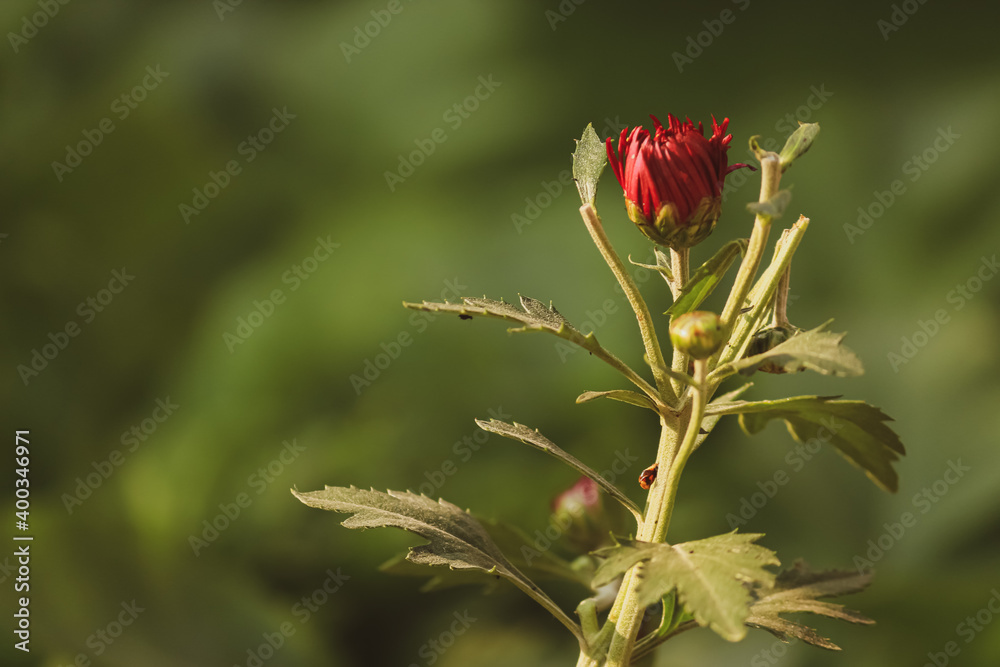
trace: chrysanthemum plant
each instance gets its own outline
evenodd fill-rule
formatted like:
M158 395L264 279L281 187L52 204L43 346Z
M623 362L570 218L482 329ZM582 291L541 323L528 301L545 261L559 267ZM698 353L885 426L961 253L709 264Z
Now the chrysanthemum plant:
M730 641L740 641L751 627L765 630L788 642L793 638L834 651L836 644L782 614L808 612L865 624L872 620L824 599L859 591L869 585L871 574L857 571L812 571L802 561L779 573L776 553L756 543L763 535L733 532L681 543L668 542L670 524L684 467L723 416L735 415L747 435L757 434L772 420L784 421L792 438L802 444L829 444L887 492L898 489L893 464L905 450L881 410L861 401L809 396L754 401L740 400L750 383L720 391L729 380L757 372L786 373L806 370L827 375L850 376L863 373L859 360L826 325L800 331L786 317L790 264L810 222L803 216L781 232L763 272L771 229L787 208L789 193L779 187L784 172L810 148L819 125L801 124L779 153L763 150L754 137L750 142L761 176L760 200L747 206L754 217L750 238L731 241L693 271L689 270L689 249L711 234L720 215L725 175L746 165L728 165L728 118L705 138L702 127L670 117L666 129L654 118L653 134L639 126L602 145L591 125L586 128L572 158L584 225L626 295L637 321L647 367L636 371L589 334L583 334L550 305L522 296L518 305L484 298L464 297L460 303L405 303L411 309L453 313L462 319L495 318L515 323L512 332L537 331L560 337L615 368L634 388L584 392L578 404L605 397L651 412L662 426L654 462L639 475L638 486L648 492L642 509L623 490L531 427L494 419L476 422L481 428L542 450L582 474L581 481L555 500L552 520L565 538L550 547L510 525L478 518L450 503L407 492L328 487L321 491L293 494L309 506L351 514L342 524L349 528L395 527L410 531L428 541L383 566L388 572L409 573L414 565L448 566L428 582L431 589L482 576L484 582L506 579L549 611L578 640L580 666L629 666L670 639L693 628L706 627ZM608 159L624 193L627 215L653 243L657 263L646 267L662 276L674 299L664 317L654 318L626 266L611 245L594 205L598 180ZM561 577L586 589L573 617L534 582ZM741 256L737 271L721 314L698 310ZM620 504L635 520L612 537L601 494ZM667 361L655 326L668 320L672 358Z

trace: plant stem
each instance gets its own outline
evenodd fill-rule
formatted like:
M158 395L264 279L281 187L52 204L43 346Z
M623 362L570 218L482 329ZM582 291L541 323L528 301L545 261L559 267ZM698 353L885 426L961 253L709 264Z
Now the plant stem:
M580 207L580 213L591 236L622 288L636 316L648 358L653 361L652 369L657 387L664 398L669 402L675 398L669 379L658 367L666 364L659 344L650 312L637 286L608 239L598 214L592 205L588 203Z
M758 212L746 254L741 264L732 289L720 318L723 329L724 337L728 339L728 335L732 330L736 316L742 307L754 279L764 252L771 225L771 217ZM778 192L781 177L780 158L776 153L767 153L761 158L762 176L759 203L766 203ZM717 360L719 352L712 358Z
M671 249L671 266L674 279L671 288L675 302L689 279L690 263L690 248L684 248L679 250ZM674 348L671 368L674 372L686 374L688 370L688 356ZM679 380L671 378L671 386L676 396L681 397L683 392L686 388Z
M689 457L696 447L707 400L707 360L701 359L694 362L695 386L692 390L692 402L682 411L678 427L673 428L665 419L661 421L662 427L660 445L657 458L659 469L664 475L658 478L651 489L645 514L646 518L637 535L639 541L664 543L670 523L682 472ZM634 574L644 565L638 564L625 578L619 595L622 599L621 612L617 619L614 636L608 651L607 667L624 667L629 664L644 610L638 603L638 588L642 578ZM681 427L684 431L683 441L677 447L677 437Z
M790 283L790 264L785 270L780 279L774 297L774 303L771 327L791 327L790 323L787 317L787 308Z

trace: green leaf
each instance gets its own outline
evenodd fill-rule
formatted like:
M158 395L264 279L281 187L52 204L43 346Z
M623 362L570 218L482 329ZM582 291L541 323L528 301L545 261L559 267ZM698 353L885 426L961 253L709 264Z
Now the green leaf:
M602 349L593 334L584 335L566 320L552 305L546 306L540 301L528 297L520 296L521 309L508 303L485 298L462 297L462 303L438 302L404 303L405 308L433 312L449 312L457 314L461 319L469 319L476 316L482 316L516 322L522 326L508 329L509 333L516 333L530 331L545 331L556 335L592 352Z
M657 412L656 405L650 398L643 394L628 390L612 390L610 391L588 391L578 396L575 402L579 404L602 398L606 398L653 410Z
M752 543L763 536L759 534L739 534L735 532L675 545L626 540L616 547L600 550L595 554L607 559L598 569L593 583L595 587L608 582L642 561L643 565L639 570L638 605L645 606L653 604L676 588L679 600L701 626L707 626L729 641L740 641L746 634L745 622L752 599L747 583L769 587L773 585L775 575L763 568L780 564L773 551Z
M497 586L499 577L480 570L439 570L434 574L430 574L426 567L414 563L408 560L405 553L400 553L379 566L379 570L389 575L421 578L426 580L420 587L420 592L430 592L468 585L480 585L484 587L484 593L492 592Z
M773 419L783 419L791 435L799 443L815 442L830 443L849 461L863 470L880 488L892 492L898 490L898 476L891 465L905 454L905 449L897 434L885 424L890 418L879 409L862 401L836 400L832 397L805 396L771 401L747 402L740 401L710 405L705 413L717 415L739 414L740 425L747 434L752 435L759 432Z
M767 630L786 643L794 638L828 650L841 650L836 644L818 634L813 629L779 617L783 613L809 612L858 624L874 624L872 620L839 604L818 601L818 598L834 597L864 590L871 583L872 573L833 570L814 573L800 560L790 569L779 574L772 586L762 586L754 591L759 599L750 607L750 614L746 620L747 626Z
M670 286L673 281L673 276L669 256L658 247L654 247L654 252L657 264L653 265L633 261L630 254L628 258L631 264L659 273L666 283Z
M607 162L607 153L606 144L600 140L592 125L588 124L581 137L573 154L573 175L583 204L594 204L598 182L602 172Z
M809 331L800 332L766 352L733 362L732 367L733 372L756 367L764 361L770 359L787 372L795 372L806 369L827 375L844 376L858 376L864 373L863 365L854 352L840 344L847 333L833 333L824 331L829 322Z
M737 239L726 244L695 271L683 288L675 303L665 313L674 317L696 310L701 304L713 291L738 256L745 254L749 242L745 239Z
M348 528L396 527L414 533L428 540L428 544L411 548L406 558L411 562L424 565L446 565L455 570L481 570L513 580L528 582L499 550L483 526L471 514L444 500L435 501L427 497L410 492L365 490L354 487L336 487L326 486L324 490L304 493L293 490L293 494L306 505L326 510L352 514L341 523Z
M486 572L506 579L542 605L577 637L583 647L586 643L579 626L562 611L560 607L509 561L496 545L482 524L467 512L444 500L435 501L423 495L397 491L384 492L347 487L327 487L321 491L301 493L293 489L291 493L307 506L352 515L341 523L348 528L396 527L414 533L428 540L428 544L412 547L406 557L412 563L434 566L445 565L453 570Z
M562 461L577 471L595 481L600 488L617 500L641 522L642 513L632 500L627 497L619 488L609 482L601 475L574 457L557 446L536 430L522 424L515 423L511 424L495 419L488 421L476 420L477 425L484 430L512 439L520 441L549 454Z
M567 580L589 589L593 568L576 566L555 554L552 549L539 549L535 541L520 529L505 522L476 517L500 550L516 568L534 581ZM498 576L479 570L445 570L433 575L428 575L428 570L407 560L405 553L396 556L382 564L379 569L391 575L430 578L419 588L423 593L466 585L483 585L487 594L497 587Z
M789 137L780 154L780 165L782 173L786 171L796 159L808 151L819 132L820 128L818 123L805 123L799 122L799 126Z
M791 194L790 190L784 189L777 192L769 199L765 202L752 202L747 204L747 209L756 215L768 216L773 219L778 219L782 216L791 200Z

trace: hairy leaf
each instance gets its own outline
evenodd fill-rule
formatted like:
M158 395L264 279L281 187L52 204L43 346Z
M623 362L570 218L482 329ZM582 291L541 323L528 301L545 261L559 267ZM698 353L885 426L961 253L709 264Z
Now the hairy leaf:
M627 497L621 490L609 482L605 478L570 454L561 449L536 430L522 424L515 423L511 424L494 419L488 421L476 420L477 425L484 430L512 439L520 441L549 454L562 461L577 471L595 481L600 488L617 500L641 521L642 513L632 500Z
M606 398L653 410L654 412L658 410L655 404L650 398L643 394L637 392L626 390L612 390L610 391L587 391L577 397L576 403L583 403L602 398Z
M546 306L540 301L528 297L520 296L521 309L507 302L484 298L462 297L462 303L436 302L409 303L404 301L404 306L411 309L435 312L449 312L458 314L460 318L467 319L477 316L491 317L519 323L521 326L508 329L512 333L530 331L547 331L591 351L599 350L600 346L593 334L584 335L566 320L552 305Z
M701 304L713 291L738 256L745 254L748 243L746 239L737 239L726 244L707 261L698 268L683 287L681 293L666 314L675 317L696 310Z
M623 540L619 546L600 550L595 554L606 559L597 570L593 584L596 587L610 581L638 563L644 563L636 574L640 579L638 604L645 606L654 604L675 588L680 601L700 625L707 626L729 641L740 641L746 634L745 622L752 600L748 583L768 587L773 585L775 575L767 570L766 566L780 564L773 551L753 543L763 534L738 534L734 532L700 540L673 545Z
M445 565L454 570L465 571L483 571L506 579L538 602L575 634L581 644L586 644L578 625L554 602L506 558L480 522L469 513L442 499L437 501L411 492L365 490L354 487L327 487L321 491L301 493L293 489L292 493L305 505L352 515L341 523L348 528L396 527L414 533L428 540L427 544L412 547L406 557L410 562L422 565Z
M803 369L812 370L822 374L840 376L858 376L864 373L863 365L854 352L841 344L847 333L833 333L824 331L829 322L809 331L800 332L766 352L733 362L732 367L735 371L756 367L766 360L770 360L788 372L796 372Z
M598 181L607 162L607 151L605 143L601 142L592 125L588 124L577 144L576 150L573 154L573 175L583 204L594 204L595 200Z
M796 159L808 151L820 130L819 123L802 123L800 120L799 127L789 136L780 154L780 166L782 172L786 171Z
M522 577L501 552L482 525L467 512L444 500L435 501L423 495L417 495L410 492L365 490L354 487L336 487L326 486L324 490L303 493L293 490L292 494L308 506L352 515L341 523L348 528L396 527L414 533L428 540L428 544L411 548L407 556L410 562L426 565L445 565L458 570L479 569L511 579Z
M576 566L555 554L552 549L540 549L534 540L517 527L504 522L477 517L497 546L516 568L534 581L558 579L571 581L588 588L594 569ZM396 556L382 564L379 569L391 575L428 578L419 590L426 592L466 585L483 585L486 592L490 592L496 587L499 577L480 570L439 570L432 576L426 568L410 562L403 553Z
M777 192L769 199L765 202L752 202L747 205L747 209L751 212L757 215L763 215L775 219L781 218L791 200L791 194L790 190L784 189Z
M897 434L884 423L892 419L877 408L862 401L836 400L832 397L805 396L769 401L745 402L739 401L710 405L705 413L717 415L738 414L741 427L749 436L758 433L773 419L783 419L793 439L801 443L830 443L849 461L859 467L881 488L894 493L898 487L898 476L891 465L905 454L905 449Z
M750 608L750 616L745 620L748 626L766 630L787 643L792 637L829 650L841 650L836 644L818 634L813 629L780 617L782 613L808 612L860 624L874 624L872 620L839 604L819 601L818 598L833 597L858 592L865 589L871 583L872 573L833 570L820 572L813 572L801 560L791 569L778 574L772 586L760 586L754 591L758 599Z
M671 264L669 256L662 250L658 247L654 247L654 253L657 263L654 265L633 261L630 255L628 258L631 264L659 273L666 283L669 285L673 282L673 275L671 269Z

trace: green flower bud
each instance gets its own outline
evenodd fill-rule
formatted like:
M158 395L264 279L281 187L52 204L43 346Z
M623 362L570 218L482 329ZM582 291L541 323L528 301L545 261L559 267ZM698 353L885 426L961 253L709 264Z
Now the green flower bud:
M714 353L723 345L721 324L717 314L706 311L693 311L677 317L670 325L670 338L674 347L696 359L706 359Z

